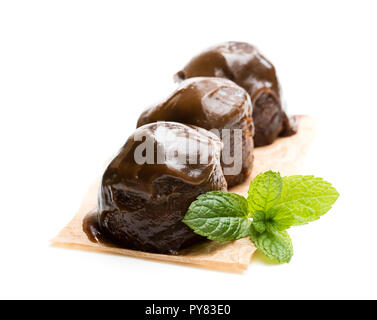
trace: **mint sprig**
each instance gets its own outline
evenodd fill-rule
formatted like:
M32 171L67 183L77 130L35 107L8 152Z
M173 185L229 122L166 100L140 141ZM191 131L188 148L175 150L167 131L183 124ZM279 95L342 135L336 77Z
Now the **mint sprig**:
M269 258L279 263L285 263L290 261L293 254L292 242L286 230L293 226L302 225L318 219L330 209L337 199L339 195L335 188L328 182L313 176L290 176L282 178L278 172L268 171L257 176L250 184L248 195L247 199L237 194L218 191L213 191L199 196L191 205L183 221L187 225L196 233L214 241L230 241L249 236L256 246L260 250Z

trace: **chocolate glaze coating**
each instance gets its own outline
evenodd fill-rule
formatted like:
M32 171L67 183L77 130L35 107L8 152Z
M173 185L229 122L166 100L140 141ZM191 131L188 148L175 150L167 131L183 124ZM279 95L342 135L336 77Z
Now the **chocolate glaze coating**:
M274 66L264 57L260 53L255 47L247 43L239 42L229 42L209 48L193 58L183 69L176 74L175 79L179 81L190 78L199 76L218 77L230 79L246 90L250 95L253 106L253 116L255 128L254 142L255 146L262 146L272 143L279 135L283 136L292 135L295 131L294 124L290 122L282 108L280 86L276 74Z
M253 140L254 128L252 118L252 108L249 96L246 91L230 80L218 78L200 77L190 79L182 82L179 86L165 101L146 110L142 113L138 121L138 127L148 123L152 123L158 121L173 121L198 126L208 130L215 129L220 130L220 137L223 138L223 133L221 129L230 129L229 149L231 158L234 156L234 129L242 129L242 159L241 172L234 174L225 176L229 187L233 186L242 182L249 174L252 167L253 157ZM224 157L222 157L222 162L223 168L233 166L233 163L225 164Z
M151 252L175 254L180 250L203 239L186 226L182 221L191 203L201 194L214 190L226 190L227 186L220 164L220 156L222 144L218 137L203 129L172 122L162 124L154 123L140 127L129 139L107 168L103 176L98 199L98 224L102 236L121 247ZM135 151L143 146L147 140L153 147L153 163L138 164L135 157ZM191 160L191 164L178 158L174 151L176 146L184 147L185 159L195 159L197 163ZM84 225L84 231L96 233L90 238L99 239L96 228ZM207 163L201 164L201 160L208 159ZM202 148L208 152L208 158L204 152ZM88 221L94 220L89 217Z

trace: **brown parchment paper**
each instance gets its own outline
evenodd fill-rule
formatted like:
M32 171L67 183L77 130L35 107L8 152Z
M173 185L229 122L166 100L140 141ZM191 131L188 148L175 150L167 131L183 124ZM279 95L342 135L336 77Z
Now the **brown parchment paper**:
M72 220L60 232L52 241L52 245L62 247L115 254L131 257L162 261L183 264L217 270L233 272L241 272L247 269L252 256L256 249L252 242L247 238L225 243L210 241L199 244L184 250L177 255L172 255L156 254L107 246L103 244L94 243L89 240L82 229L82 220L86 214L96 208L97 204L97 195L100 179L91 186L84 198L80 208ZM267 170L279 171L283 175L287 175L296 174L315 135L316 125L316 121L309 117L301 115L298 119L298 133L290 137L280 138L275 141L272 145L256 148L254 153L255 157L253 171L251 176L248 181L229 190L231 192L235 192L242 195L246 195L250 181L258 174Z

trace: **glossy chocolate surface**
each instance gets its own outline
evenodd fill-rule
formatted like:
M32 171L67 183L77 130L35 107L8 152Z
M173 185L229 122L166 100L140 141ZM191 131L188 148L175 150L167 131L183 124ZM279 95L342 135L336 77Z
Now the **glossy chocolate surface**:
M280 87L276 74L274 66L253 46L247 43L239 42L228 42L210 48L193 58L181 71L176 74L176 78L178 81L190 78L202 76L226 78L232 80L247 91L250 95L253 106L253 116L255 127L255 133L254 142L255 146L260 146L272 143L279 135L289 135L294 133L294 129L291 125L285 113L282 109Z
M209 130L214 128L218 129L232 126L247 116L251 116L251 103L247 94L243 89L226 79L200 77L182 82L176 90L163 102L144 111L139 118L137 126L158 121L173 121L195 125Z
M181 180L185 183L192 185L200 185L206 182L219 158L222 145L219 139L214 134L202 129L171 122L152 124L138 128L109 166L103 180L103 183L107 181L106 177L111 177L112 184L117 178L126 190L149 192L151 194L154 181L162 176L170 176ZM152 163L147 163L139 164L135 162L135 150L146 140L153 144ZM187 158L200 159L200 150L198 143L207 149L209 156L207 163L189 163L178 158L175 153L170 152L171 149L184 147L181 151L187 154ZM161 155L166 159L159 159Z
M103 176L99 193L98 204L97 225L94 218L89 216L84 224L84 230L92 241L106 241L111 242L121 247L151 252L175 254L181 249L203 239L181 222L189 206L200 194L214 190L226 190L227 186L220 164L220 156L222 144L218 137L203 129L172 122L168 122L163 124L155 123L143 126L136 130L109 165ZM135 151L139 148L143 149L148 144L152 147L153 163L138 163ZM146 152L140 153L149 159Z
M229 187L242 182L248 175L251 169L253 158L253 142L252 138L254 131L253 121L251 116L252 110L250 98L246 91L233 82L226 79L209 77L199 77L183 81L175 91L163 102L144 111L138 121L138 127L148 123L152 123L158 121L173 121L198 126L208 130L215 129L220 130L220 138L222 129L241 129L243 133L242 140L242 172L236 176L226 176ZM233 143L232 137L230 143Z

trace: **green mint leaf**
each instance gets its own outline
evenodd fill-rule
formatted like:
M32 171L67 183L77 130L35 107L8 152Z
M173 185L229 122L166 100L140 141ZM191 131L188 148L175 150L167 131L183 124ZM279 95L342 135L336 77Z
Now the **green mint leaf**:
M253 221L252 223L254 227L257 232L262 233L266 230L266 216L265 212L261 211L255 211L253 215Z
M265 231L261 233L257 231L253 224L250 228L250 237L258 249L262 251L262 253L272 260L281 263L288 263L291 259L293 255L293 248L291 240L287 232L274 230L275 231Z
M250 184L248 195L249 210L250 210L252 214L256 211L262 211L266 212L275 205L280 197L282 190L282 180L280 174L277 172L268 171L258 175Z
M198 197L190 206L183 221L187 225L196 233L215 241L229 241L234 240L248 236L251 222L248 218L248 205L247 200L243 197L234 193L230 193L218 191L211 191Z
M295 218L294 225L303 225L316 220L329 211L337 199L339 195L336 189L332 185L321 178L319 178L312 176L302 176L296 175L294 176L283 177L283 186L281 194L273 209L277 211L282 216L291 214Z
M295 224L296 220L292 213L290 211L284 210L278 210L274 208L271 208L266 214L266 222L268 226L276 230L281 231L285 230L289 228Z
M255 211L253 215L253 224L256 230L260 233L264 232L266 230L275 230L280 231L285 230L291 227L295 222L295 217L289 212L283 210L279 211L272 208L266 212L260 211Z

